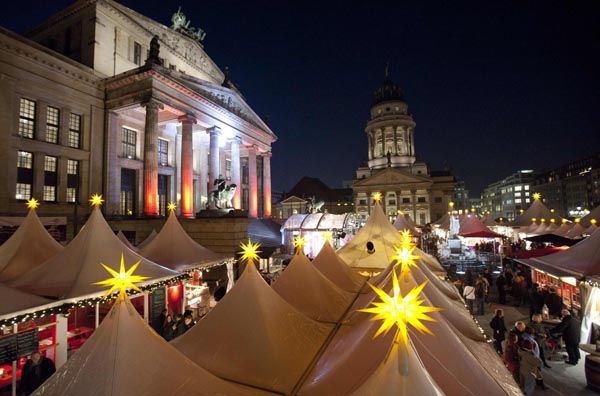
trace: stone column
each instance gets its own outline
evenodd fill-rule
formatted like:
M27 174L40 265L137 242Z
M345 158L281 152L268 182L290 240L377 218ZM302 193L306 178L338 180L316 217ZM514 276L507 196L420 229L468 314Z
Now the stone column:
M270 159L273 153L269 152L263 153L263 186L264 208L264 217L271 217L272 213L271 209L271 174Z
M208 171L208 148L203 139L201 141L199 160L199 164L198 168L200 175L199 184L200 182L199 192L200 190L201 199L200 208L203 209L207 208L203 205L208 201L209 190L208 186L209 182Z
M256 156L257 146L249 146L248 149L248 157L249 179L249 213L250 217L256 218L258 215L258 193L257 189L258 185L257 176L257 167Z
M241 171L240 150L240 146L242 141L241 137L237 136L232 139L231 145L231 184L235 184L237 186L235 194L232 202L235 209L241 209L241 179L240 175Z
M121 180L121 169L118 165L118 159L120 147L119 145L121 133L119 114L110 110L107 115L108 124L106 130L105 159L106 163L104 169L105 213L112 214L118 213L119 207L119 200ZM60 159L64 164L64 177L64 195L66 200L67 166L67 158L65 157ZM141 206L137 205L138 215ZM68 132L60 135L61 136L67 136ZM67 145L65 137L63 145ZM61 191L58 193L62 196L63 192ZM61 175L61 184L63 179Z
M163 105L154 99L151 99L143 105L146 109L144 143L144 214L147 216L158 216L158 153L157 149L158 133L158 115L159 109L163 109Z
M209 163L209 172L208 176L209 180L209 193L214 190L213 185L214 182L218 177L220 173L219 142L219 138L221 134L220 128L215 126L207 130L210 139L209 144L209 152L210 156ZM212 200L208 197L209 202Z
M180 121L182 125L182 136L181 159L181 216L188 218L192 218L194 215L193 202L193 125L197 122L194 116L188 114L183 116L179 117L178 121Z
M416 209L417 199L416 194L416 190L412 188L411 192L412 210L413 214L412 216L413 220L417 225L417 218L416 213L417 215Z

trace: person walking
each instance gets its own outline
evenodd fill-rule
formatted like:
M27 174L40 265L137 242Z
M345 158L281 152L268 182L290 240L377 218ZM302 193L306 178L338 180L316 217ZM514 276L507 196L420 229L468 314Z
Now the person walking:
M463 290L463 295L467 304L470 313L473 315L474 303L476 297L475 296L475 287L473 286L473 282L472 280L468 280Z
M19 393L19 395L29 396L51 376L55 373L56 369L54 363L51 359L45 357L37 350L31 354L30 360L29 358L22 370Z
M523 389L525 396L529 396L533 395L533 391L535 390L536 382L541 379L541 369L540 367L542 363L540 359L533 354L533 345L528 339L523 342L522 348L518 350L519 360L519 365L520 383Z
M496 350L499 354L503 353L502 343L505 339L505 337L507 330L504 320L504 314L502 309L497 309L495 315L490 322L490 326L493 330L494 346Z
M576 365L580 358L579 348L581 325L579 321L571 315L570 311L563 308L562 313L563 317L561 323L551 330L551 334L555 336L562 334L563 340L568 356L567 364Z
M506 276L504 272L501 272L496 281L497 290L498 292L499 304L506 304L506 292L505 287L507 283Z
M533 314L531 322L527 326L527 328L531 328L534 333L534 337L539 347L540 358L542 361L545 368L552 368L548 365L545 357L548 350L546 346L546 342L547 334L546 329L542 323L542 315L538 313Z

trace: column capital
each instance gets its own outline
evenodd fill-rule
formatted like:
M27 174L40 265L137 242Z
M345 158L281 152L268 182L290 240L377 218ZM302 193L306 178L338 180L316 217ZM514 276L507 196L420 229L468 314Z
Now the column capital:
M143 102L141 102L141 106L151 110L160 110L164 109L164 105L160 102L154 98L151 98Z
M270 158L272 157L272 153L271 151L267 151L259 154L261 155L261 156L265 158Z
M207 129L206 128L206 132L211 135L220 135L221 133L221 128L217 126L214 126Z
M191 114L186 114L178 117L178 122L190 124L197 124L197 120L195 116Z
M237 143L235 144L241 145L242 143L242 138L239 136L235 136L231 139L232 143Z

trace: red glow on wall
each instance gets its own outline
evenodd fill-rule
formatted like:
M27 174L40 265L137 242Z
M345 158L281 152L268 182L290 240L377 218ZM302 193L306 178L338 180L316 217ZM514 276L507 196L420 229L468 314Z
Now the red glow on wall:
M148 190L145 195L145 214L148 215L154 216L158 214L158 205L156 197L156 193L157 189L153 189L152 186L148 186L147 190ZM157 185L153 186L157 188Z
M182 180L182 187L181 194L182 192L181 201L181 212L182 216L187 217L193 217L193 189L192 185L193 181L191 178L186 178L186 180Z
M183 289L181 284L176 284L168 287L168 302L171 304L180 302L182 298L183 294Z

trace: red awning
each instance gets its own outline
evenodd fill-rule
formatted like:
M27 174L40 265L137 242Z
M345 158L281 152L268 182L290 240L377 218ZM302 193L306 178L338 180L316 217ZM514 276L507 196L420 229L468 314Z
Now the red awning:
M562 251L569 247L549 247L547 248L535 249L516 252L513 255L514 258L531 258L544 256Z

